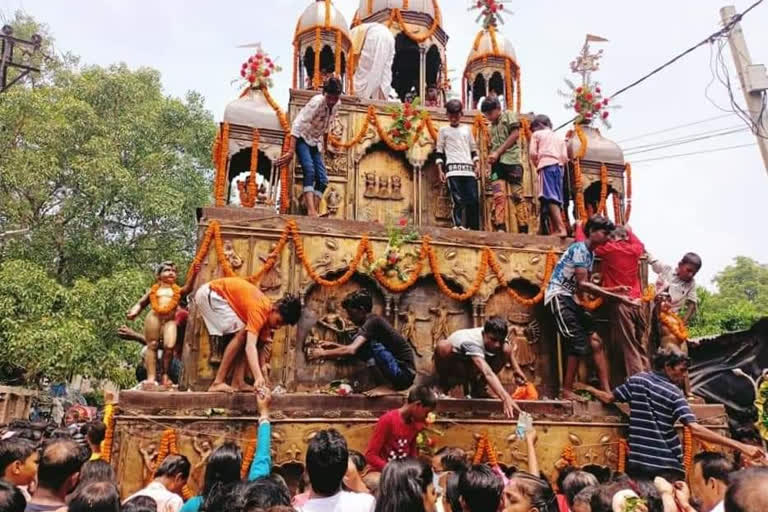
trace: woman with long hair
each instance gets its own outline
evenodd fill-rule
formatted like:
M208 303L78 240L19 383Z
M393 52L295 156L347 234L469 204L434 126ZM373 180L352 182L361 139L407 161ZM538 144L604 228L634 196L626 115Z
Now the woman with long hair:
M447 475L445 482L444 490L442 496L442 507L444 512L462 512L462 507L459 498L460 498L459 487L460 472L451 471Z
M204 482L202 492L200 496L196 496L187 501L182 508L180 512L199 512L206 496L219 486L224 486L241 480L241 468L243 457L241 449L234 443L227 442L215 449L210 455L206 464Z
M514 474L508 483L504 491L503 497L504 501L504 512L558 512L557 498L551 486L546 480L525 472L519 472Z
M379 487L379 493L374 512L434 512L437 498L433 482L433 473L430 465L423 461L412 458L389 461L382 472Z

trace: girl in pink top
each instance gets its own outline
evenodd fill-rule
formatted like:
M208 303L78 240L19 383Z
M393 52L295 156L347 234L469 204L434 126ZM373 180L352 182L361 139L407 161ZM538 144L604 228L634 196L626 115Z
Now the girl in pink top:
M530 146L530 158L537 170L538 180L538 193L541 206L542 215L548 214L549 224L549 233L567 237L567 231L562 218L561 210L564 202L563 193L563 167L568 159L565 142L552 131L552 125L550 119L544 115L537 115L531 125L532 135Z

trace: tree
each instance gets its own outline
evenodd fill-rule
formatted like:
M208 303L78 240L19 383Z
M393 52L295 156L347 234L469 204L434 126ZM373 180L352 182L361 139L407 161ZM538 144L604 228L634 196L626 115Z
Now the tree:
M717 335L721 333L748 329L760 318L768 315L768 266L746 257L740 256L734 259L734 264L727 267L717 274L714 280L718 291L713 293L703 288L698 289L700 302L698 314L690 326L693 336Z
M159 72L145 68L133 70L122 64L105 67L80 67L72 56L59 57L52 49L53 39L46 28L19 13L11 23L22 38L37 32L44 37L40 75L0 95L0 365L8 369L24 369L28 378L66 379L77 373L129 383L137 348L115 338L115 330L124 320L126 311L154 281L150 272L160 261L175 260L182 270L195 251L196 208L209 202L212 176L210 149L216 127L199 94L190 91L183 100L163 95Z

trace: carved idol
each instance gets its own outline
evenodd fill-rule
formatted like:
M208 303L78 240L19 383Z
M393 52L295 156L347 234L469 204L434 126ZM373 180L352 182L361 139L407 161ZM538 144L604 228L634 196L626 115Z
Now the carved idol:
M327 212L328 216L333 217L337 215L342 202L342 197L338 190L335 186L331 186L328 191L328 194L326 198Z
M269 198L268 191L266 183L262 182L258 190L257 197L257 202L260 203L267 203Z
M226 240L223 245L223 250L224 254L233 270L238 270L243 266L244 262L243 260L235 250L233 244L231 240Z
M392 176L391 181L392 179L392 189L390 197L393 200L403 200L402 189L402 178L399 176Z
M389 188L390 180L388 176L380 176L378 179L378 190L377 197L380 199L390 199L390 192Z
M431 333L434 347L439 340L447 339L450 334L448 323L448 319L449 315L456 315L465 313L459 310L448 310L444 305L440 304L436 307L430 308L429 311L436 317L432 325Z
M369 173L365 173L365 185L364 198L377 198L376 189L376 174L372 172L367 172Z

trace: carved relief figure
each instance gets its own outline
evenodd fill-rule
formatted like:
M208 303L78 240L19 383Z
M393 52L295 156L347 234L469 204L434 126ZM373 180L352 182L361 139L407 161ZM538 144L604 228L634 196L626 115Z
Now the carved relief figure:
M372 172L366 172L365 175L365 185L364 198L377 198L376 185L376 174Z
M510 323L510 333L508 339L512 345L515 351L515 356L520 366L525 367L534 367L536 360L536 353L533 349L533 345L538 342L538 323L535 321L528 326Z
M401 334L410 344L417 356L422 357L415 344L417 330L416 321L428 322L432 319L429 317L418 317L410 305L405 311L399 312L398 316L405 319L405 321L400 329Z
M436 180L437 184L437 190L435 190L437 197L434 212L435 220L442 220L446 221L451 219L452 209L452 204L447 185L443 184Z
M380 199L390 199L390 189L389 191L390 178L387 176L379 176L378 181L378 192L376 197Z
M226 240L223 245L224 254L233 270L238 270L244 265L244 261L235 250L233 244L231 240Z
M402 190L402 178L399 176L391 176L392 189L390 199L394 200L398 200L398 201L403 199Z
M142 457L142 471L143 481L145 484L149 482L154 472L154 468L158 453L157 447L157 443L151 442L145 447L140 445L139 450Z
M335 186L331 186L328 191L328 194L326 198L326 204L327 210L326 215L332 217L336 217L340 208L342 201L342 197L338 190Z
M448 324L449 315L460 315L464 313L464 311L458 310L448 310L444 304L440 303L435 307L429 309L430 313L435 314L435 319L433 322L431 332L433 344L433 348L437 343L439 341L448 338L450 331Z
M213 451L213 446L210 440L206 438L200 440L199 437L193 437L193 448L199 457L199 461L193 466L191 474L193 479L202 484L205 467L211 454Z
M258 190L257 197L257 203L261 203L263 204L268 202L269 197L267 185L263 181Z
M281 285L283 281L282 276L282 272L279 260L261 279L259 283L259 287L264 293L271 291L280 289ZM260 255L259 259L262 265L266 263L269 255ZM270 253L275 249L276 245L275 243L270 246Z

